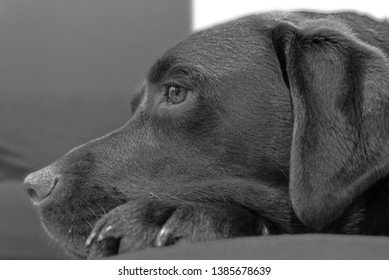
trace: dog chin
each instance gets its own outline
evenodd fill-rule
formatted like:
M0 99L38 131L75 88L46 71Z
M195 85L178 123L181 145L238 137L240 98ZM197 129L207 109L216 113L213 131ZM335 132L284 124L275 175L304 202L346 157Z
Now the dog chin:
M60 230L54 228L54 230L50 229L42 219L41 222L43 228L49 237L55 242L60 245L61 248L65 250L66 254L75 259L86 259L87 255L85 245L86 237L74 234L70 234L66 236L61 235Z

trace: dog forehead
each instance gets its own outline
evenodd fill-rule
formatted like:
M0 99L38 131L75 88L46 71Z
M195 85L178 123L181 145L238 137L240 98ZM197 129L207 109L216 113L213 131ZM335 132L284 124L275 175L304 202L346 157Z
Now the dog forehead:
M272 49L269 37L272 23L266 18L258 16L250 16L212 27L208 29L194 33L167 51L154 65L149 71L147 80L154 82L158 82L170 69L177 66L181 69L194 69L206 75L214 76L227 72L249 66L254 63L258 65L262 58L267 61Z
M231 57L230 54L238 54L245 55L245 50L248 51L254 46L262 47L266 42L268 37L266 32L270 30L271 25L269 21L260 16L250 16L225 23L194 33L178 44L170 50L169 54L174 53L178 56L189 57L202 55L208 57L224 58Z

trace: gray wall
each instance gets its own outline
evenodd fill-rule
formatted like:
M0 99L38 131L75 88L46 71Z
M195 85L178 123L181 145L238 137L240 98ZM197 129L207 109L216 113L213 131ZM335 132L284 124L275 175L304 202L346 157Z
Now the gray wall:
M117 128L126 122L131 115L130 102L132 95L142 83L146 70L162 52L188 35L190 31L190 2L182 0L0 0L0 259L40 259L63 258L63 253L55 247L43 230L35 210L31 206L22 187L23 177L29 172L47 165L74 147Z
M11 92L51 92L55 94L72 91L115 91L126 92L139 82L144 72L153 60L165 49L184 37L190 30L190 6L188 1L178 0L0 0L0 90Z
M62 155L73 147L106 133L122 125L131 116L130 101L132 94L138 90L149 67L164 51L189 34L191 18L189 1L181 0L0 0L0 180L9 177L21 178L28 172L43 167Z

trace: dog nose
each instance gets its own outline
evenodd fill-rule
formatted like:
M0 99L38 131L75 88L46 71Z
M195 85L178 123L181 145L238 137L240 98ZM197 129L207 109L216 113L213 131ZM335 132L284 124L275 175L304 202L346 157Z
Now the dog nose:
M25 178L24 183L24 187L27 192L32 203L35 205L42 201L45 198L49 196L49 195L58 183L60 179L60 176L56 174L51 166L47 167L30 174Z

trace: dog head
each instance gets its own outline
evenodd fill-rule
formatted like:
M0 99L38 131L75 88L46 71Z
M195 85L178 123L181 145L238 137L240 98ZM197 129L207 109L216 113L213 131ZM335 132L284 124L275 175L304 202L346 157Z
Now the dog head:
M76 148L51 165L28 176L24 182L33 202L37 205L44 225L49 233L75 255L85 256L84 242L94 222L107 211L127 201L143 196L173 197L184 200L215 201L229 201L243 206L271 221L280 232L293 232L290 222L293 208L304 223L315 230L319 230L342 214L352 201L386 172L388 118L387 113L387 58L379 49L359 39L343 24L331 24L332 19L307 19L305 14L266 14L241 19L193 34L170 50L151 68L144 85L133 101L134 115L123 127L107 135Z

